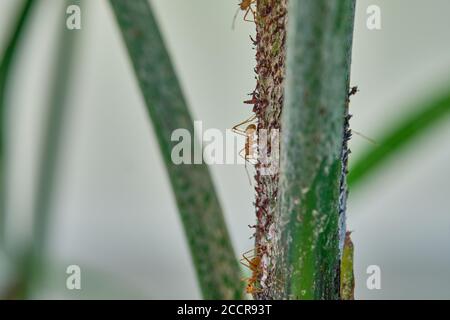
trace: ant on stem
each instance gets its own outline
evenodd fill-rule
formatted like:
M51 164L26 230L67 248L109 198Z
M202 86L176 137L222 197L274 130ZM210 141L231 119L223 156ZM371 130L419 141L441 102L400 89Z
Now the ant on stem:
M245 166L250 183L251 185L251 179L247 167L247 162L251 163L252 165L256 164L258 156L257 126L254 122L256 119L256 114L242 122L234 126L232 129L233 132L240 135L245 136L246 139L244 148L238 153L245 161ZM245 129L239 128L247 124L248 124Z
M240 10L241 11L245 11L244 17L243 20L249 22L255 22L256 16L256 12L253 8L252 5L258 0L243 0L239 3L239 7L236 12L234 16L232 25L232 29L234 29L237 16ZM246 17L248 16L250 12L251 12L254 18L254 20L250 20Z

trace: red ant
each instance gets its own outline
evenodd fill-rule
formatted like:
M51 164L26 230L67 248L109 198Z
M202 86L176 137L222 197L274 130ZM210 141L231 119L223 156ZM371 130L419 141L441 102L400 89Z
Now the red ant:
M254 122L256 119L256 115L253 116L246 120L234 126L232 129L233 132L246 137L245 146L238 154L245 160L245 166L247 171L247 161L252 164L256 164L258 156L258 147L257 126ZM241 129L240 127L246 124L248 124L245 129ZM248 171L247 172L249 179L251 185L251 180Z
M261 274L261 266L260 268L261 261L261 257L258 255L262 253L258 248L256 248L248 251L242 254L243 259L240 260L240 263L249 269L252 273L251 277L244 279L247 283L246 288L246 293L254 295L252 294L258 293L262 291L261 289L257 287L257 283L258 279ZM248 254L253 253L252 256Z
M251 22L255 22L256 15L256 11L252 8L252 4L256 3L257 0L242 0L239 4L239 8L238 8L234 17L233 20L232 28L234 29L236 18L240 10L241 11L245 11L244 17L244 21ZM250 12L253 14L254 20L251 20L247 19L247 17Z

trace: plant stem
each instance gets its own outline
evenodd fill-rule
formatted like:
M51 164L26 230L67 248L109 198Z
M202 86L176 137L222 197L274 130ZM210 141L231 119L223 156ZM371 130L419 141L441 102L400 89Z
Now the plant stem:
M171 159L171 151L176 142L170 140L175 129L186 129L195 140L193 122L179 84L168 53L148 1L144 0L110 0L114 12L133 65L163 157L187 237L202 292L205 299L233 299L242 297L242 286L239 267L231 244L222 212L208 168L203 164L193 165L185 164L175 165Z
M259 151L258 162L256 166L256 197L255 202L257 223L255 233L255 245L262 262L259 267L260 271L258 291L253 295L258 299L270 299L272 295L271 291L273 278L272 247L272 237L273 219L278 209L278 193L279 173L265 174L266 165L270 164L270 158L274 156L271 149L276 150L277 146L272 146L271 136L263 137L261 133L264 129L270 135L281 128L281 116L284 99L284 91L285 69L287 0L257 0L256 29L257 33L255 43L257 51L256 57L257 63L256 69L257 79L257 86L255 92L255 102L254 111L258 120L258 139ZM279 156L274 160L279 162ZM263 149L263 142L267 143ZM275 163L276 167L279 167L279 163Z
M285 285L278 292L279 297L290 299L339 299L339 283L340 253L345 237L342 233L340 223L343 219L346 195L345 181L347 152L346 148L348 119L348 94L355 5L355 0L297 0L289 2L287 58L286 101L282 116L280 186L280 212L275 222L277 227L276 239L277 279Z

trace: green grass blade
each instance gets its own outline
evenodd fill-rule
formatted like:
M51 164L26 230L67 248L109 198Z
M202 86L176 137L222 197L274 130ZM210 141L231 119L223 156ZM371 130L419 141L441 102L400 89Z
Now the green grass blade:
M1 179L0 196L0 243L4 243L6 217L4 192L3 190L6 178L5 161L4 153L6 144L5 121L6 110L5 101L7 86L13 66L15 57L16 57L20 41L23 36L28 21L35 3L35 0L25 0L13 24L11 31L11 35L6 45L0 65L0 163L1 167L0 172Z
M354 188L379 169L393 157L415 141L415 139L445 119L450 115L450 89L445 94L418 107L414 113L406 116L401 120L377 142L377 145L368 150L351 165L348 177L348 181L350 188Z
M341 235L340 220L345 211L340 209L345 206L345 190L346 132L348 105L348 99L355 5L355 0L296 0L289 1L286 84L286 100L283 110L281 127L280 214L277 225L280 277L285 286L280 297L292 299L340 299L339 276Z
M167 170L187 237L203 296L207 299L230 299L243 297L239 266L231 244L222 212L207 165L175 165L171 159L171 150L175 143L171 141L171 135L174 130L181 128L187 129L195 140L193 122L168 53L148 1L144 0L110 0L111 4L130 56L153 126Z

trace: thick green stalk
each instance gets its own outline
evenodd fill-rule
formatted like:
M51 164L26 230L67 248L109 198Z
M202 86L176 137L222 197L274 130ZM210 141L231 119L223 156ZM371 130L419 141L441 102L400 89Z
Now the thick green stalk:
M22 7L19 12L11 30L11 36L8 41L0 64L0 158L1 170L0 174L1 178L0 197L0 242L4 243L6 216L5 207L4 186L6 181L5 158L4 154L6 145L5 119L6 113L5 99L7 87L16 54L22 37L36 0L25 0Z
M222 212L207 165L174 164L171 159L171 152L176 142L170 140L175 129L186 129L195 140L193 122L169 56L150 6L147 0L110 0L131 59L156 135L167 170L187 237L203 296L207 299L230 299L242 297L242 287L239 267L231 244Z
M340 250L344 240L341 229L346 227L340 224L340 213L344 214L346 194L345 186L348 97L355 4L355 0L296 0L289 1L287 56L286 100L282 116L280 186L280 214L277 218L277 276L280 282L284 284L280 291L280 297L292 299L339 299L339 284Z

